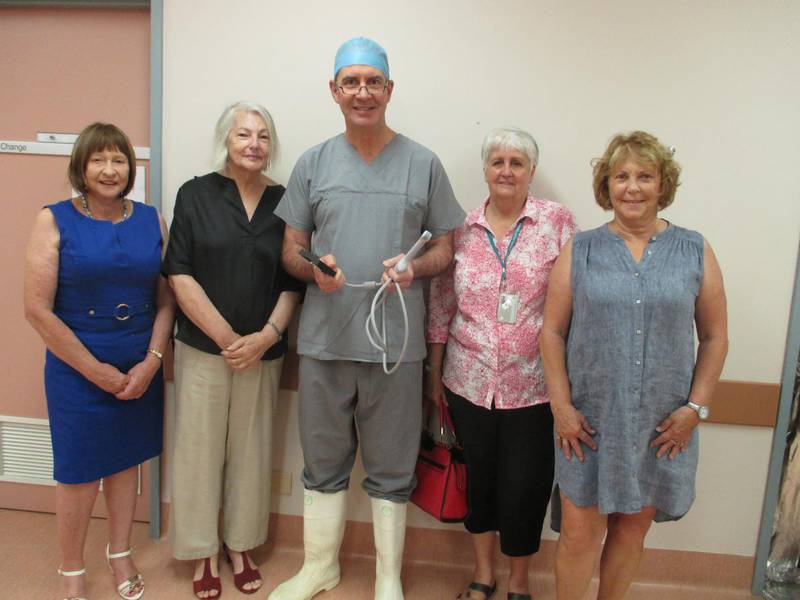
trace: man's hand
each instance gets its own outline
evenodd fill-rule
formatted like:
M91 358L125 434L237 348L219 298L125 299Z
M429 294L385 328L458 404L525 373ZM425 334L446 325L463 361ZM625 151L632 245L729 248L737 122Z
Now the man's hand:
M398 273L393 267L403 258L404 254L400 254L396 256L383 261L383 265L385 269L382 279L382 283L386 283L387 279L391 279L401 288L405 290L410 286L414 279L413 261L409 263L405 271ZM389 286L390 291L394 291L394 286Z
M325 274L317 267L313 265L314 280L318 287L325 293L332 293L338 290L345 285L346 280L342 271L337 267L334 255L328 254L319 259L337 272L335 276L329 276Z

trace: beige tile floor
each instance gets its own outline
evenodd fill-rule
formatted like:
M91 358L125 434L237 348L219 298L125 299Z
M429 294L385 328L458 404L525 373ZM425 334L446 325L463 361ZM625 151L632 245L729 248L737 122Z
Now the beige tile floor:
M58 561L54 515L0 509L0 600L58 600L58 578L55 571ZM138 523L134 525L133 543L137 563L146 579L148 600L192 600L193 596L190 581L193 565L171 559L167 541L149 539L147 525ZM438 564L407 562L402 573L406 600L448 600L453 598L470 576L469 566L445 566ZM746 600L752 598L747 589L709 589L700 582L694 587L637 583L629 593L626 600ZM96 518L91 524L85 553L88 576L88 596L90 600L113 600L117 598L103 555L106 538L106 523ZM342 583L334 590L317 596L314 600L371 600L374 574L374 558L361 556L342 556ZM298 544L275 546L269 542L253 554L261 566L265 590L270 590L297 570L303 561L298 539ZM554 596L553 577L548 573L535 572L531 578L535 599L552 600ZM266 592L245 596L234 588L230 567L223 563L221 570L224 599L245 598L265 600ZM496 600L503 600L506 593L501 580ZM595 596L591 591L586 600Z

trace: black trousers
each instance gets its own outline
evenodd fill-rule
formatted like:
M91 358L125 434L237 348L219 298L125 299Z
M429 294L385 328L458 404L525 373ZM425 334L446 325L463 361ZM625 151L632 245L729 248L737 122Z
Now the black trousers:
M486 409L475 405L447 389L446 394L458 439L464 448L464 457L468 473L469 514L465 522L466 530L475 534L499 530L501 552L513 557L530 555L538 551L543 524L552 488L554 465L553 419L548 403L517 409Z

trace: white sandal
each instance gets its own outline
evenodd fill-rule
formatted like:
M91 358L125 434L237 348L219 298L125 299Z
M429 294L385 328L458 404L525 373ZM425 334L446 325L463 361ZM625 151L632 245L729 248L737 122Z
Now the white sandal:
M139 600L144 594L144 581L141 573L136 573L117 586L117 594L124 600ZM106 556L109 568L114 575L111 565L111 560L130 556L133 552L130 548L125 551L116 553L110 553L110 542L106 549ZM138 585L140 588L138 592L132 592Z
M64 571L58 566L57 571L60 576L68 577L72 577L84 575L86 571L85 567L79 570L71 571ZM87 598L83 596L70 596L63 599L64 600L87 600Z

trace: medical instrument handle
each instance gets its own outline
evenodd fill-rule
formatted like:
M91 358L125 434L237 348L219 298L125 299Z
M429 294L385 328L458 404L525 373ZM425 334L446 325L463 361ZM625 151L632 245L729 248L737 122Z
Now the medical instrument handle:
M398 273L404 272L410 263L422 249L427 242L431 239L432 235L429 231L425 230L415 243L394 267L395 271Z

